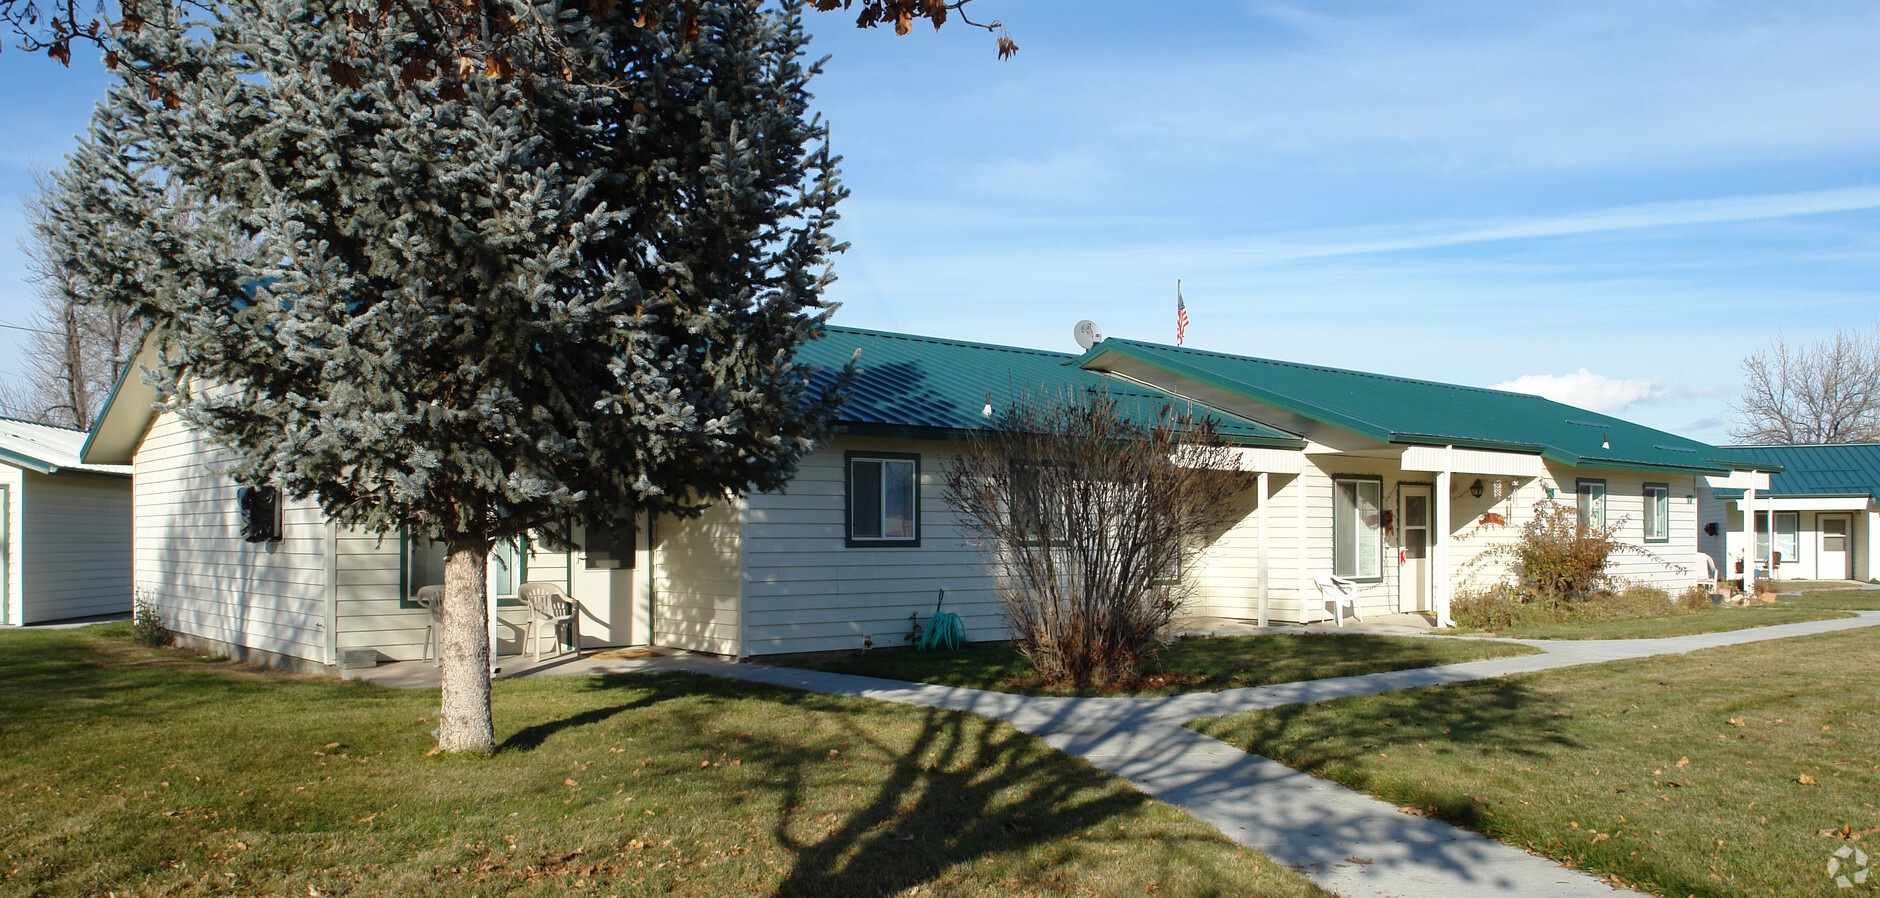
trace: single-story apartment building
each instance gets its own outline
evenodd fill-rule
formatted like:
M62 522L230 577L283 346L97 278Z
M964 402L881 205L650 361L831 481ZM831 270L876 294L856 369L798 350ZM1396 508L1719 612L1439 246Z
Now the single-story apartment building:
M1779 578L1869 581L1880 573L1873 565L1880 542L1880 443L1812 444L1732 447L1736 453L1781 467L1762 491L1722 488L1700 491L1700 546L1728 576L1739 576L1747 548L1753 545L1754 569ZM1754 542L1745 537L1745 509L1753 510Z
M131 468L127 465L85 464L79 458L88 435L83 431L0 417L0 624L24 625L114 614L129 614L132 607L131 564Z
M1769 463L1646 427L1528 395L1118 339L1104 340L1081 355L832 326L802 351L801 361L834 371L859 352L858 372L829 443L806 456L786 489L720 502L697 519L641 519L631 546L504 546L489 567L500 651L517 651L523 612L512 599L522 581L555 581L581 604L580 632L586 646L654 645L741 657L902 644L914 621L931 614L941 589L973 639L1005 636L986 556L944 501L942 475L965 435L984 428L992 408L1025 396L1095 388L1127 393L1135 401L1189 406L1212 416L1257 484L1240 498L1240 516L1181 571L1196 587L1192 613L1261 621L1309 622L1330 616L1312 579L1327 573L1356 580L1362 613L1421 611L1445 620L1454 589L1501 573L1472 561L1492 546L1515 539L1538 501L1570 503L1641 550L1619 558L1619 576L1676 590L1694 581L1700 487L1765 487ZM388 661L419 658L427 617L411 598L418 587L442 581L437 548L393 534L358 533L335 527L310 503L287 503L278 541L247 543L239 536L236 485L220 472L227 458L179 421L154 410L150 390L134 377L120 386L87 447L86 459L134 466L136 585L156 598L178 633L232 655L302 667L335 665L345 650L370 650Z

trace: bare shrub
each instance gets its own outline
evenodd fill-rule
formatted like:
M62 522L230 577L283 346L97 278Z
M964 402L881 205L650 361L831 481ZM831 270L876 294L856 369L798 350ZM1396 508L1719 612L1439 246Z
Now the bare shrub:
M987 429L971 439L945 474L946 495L979 545L994 558L993 572L1007 621L1022 652L1033 662L1043 682L1085 687L1133 678L1154 653L1167 627L1192 593L1193 579L1181 574L1207 541L1231 524L1254 475L1239 470L1236 457L1209 418L1092 389L1059 398L1022 397Z
M1680 593L1676 601L1677 607L1686 612L1696 612L1708 609L1713 606L1710 587L1703 584L1694 584Z

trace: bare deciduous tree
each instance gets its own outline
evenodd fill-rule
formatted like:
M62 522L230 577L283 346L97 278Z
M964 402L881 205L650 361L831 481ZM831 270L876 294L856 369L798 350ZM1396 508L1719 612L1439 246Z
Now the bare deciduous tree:
M29 325L31 333L23 354L24 370L19 381L0 385L0 413L45 424L88 430L135 348L142 329L130 311L77 303L83 287L73 273L54 263L48 241L54 238L45 227L47 202L57 185L42 173L35 173L37 195L26 202L30 236L19 243L26 256L31 280L37 287L43 303Z
M1212 420L1094 390L1060 399L1022 398L984 434L970 441L944 475L947 496L980 546L995 559L993 572L1008 625L1044 681L1084 686L1129 679L1152 657L1167 627L1192 594L1194 578L1182 576L1183 567L1236 519L1255 476L1243 471Z
M1743 361L1745 384L1737 407L1742 423L1730 433L1738 441L1751 444L1840 443L1880 440L1880 328L1870 331L1838 329L1832 337L1804 346L1791 347L1779 336L1772 348L1751 355Z

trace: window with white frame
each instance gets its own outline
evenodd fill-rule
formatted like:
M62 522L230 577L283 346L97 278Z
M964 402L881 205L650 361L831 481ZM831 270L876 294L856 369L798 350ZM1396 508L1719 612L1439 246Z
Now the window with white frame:
M1775 516L1774 549L1780 556L1780 562L1794 563L1799 558L1799 512L1777 512ZM1759 511L1756 515L1757 547L1757 561L1769 558L1771 534L1768 522L1768 513Z
M1359 579L1381 578L1382 532L1382 479L1334 477L1333 573L1338 576Z
M919 456L910 454L850 452L845 455L847 474L847 511L846 534L847 544L853 547L870 546L875 547L914 546L919 544L918 519Z
M1669 484L1660 484L1648 483L1643 485L1644 509L1643 521L1644 529L1644 539L1648 542L1669 542Z
M1576 484L1578 519L1581 525L1596 528L1604 528L1606 524L1606 499L1607 485L1605 480L1579 479Z

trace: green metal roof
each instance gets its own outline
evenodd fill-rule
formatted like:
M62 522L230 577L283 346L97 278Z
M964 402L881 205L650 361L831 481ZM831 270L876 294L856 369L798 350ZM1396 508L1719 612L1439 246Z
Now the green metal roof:
M822 336L802 347L796 360L824 369L812 380L814 390L825 389L851 357L857 357L857 374L849 388L850 399L836 412L837 426L849 431L916 436L955 435L987 427L986 405L1002 409L1021 397L1048 398L1079 389L1103 389L1120 398L1125 411L1142 420L1169 403L1179 412L1213 419L1223 437L1236 444L1298 448L1305 443L1294 435L1127 380L1075 367L1073 354L832 326Z
M1758 497L1857 497L1880 498L1880 443L1814 444L1728 447L1735 452L1780 466L1782 470L1771 475L1768 491L1758 491ZM1742 490L1717 491L1723 498L1740 498Z
M1776 470L1781 465L1532 395L1110 338L1098 344L1078 359L1079 366L1096 367L1111 353L1316 421L1387 443L1422 445L1451 445L1529 453L1578 467L1639 470L1671 470L1722 473L1732 470Z

